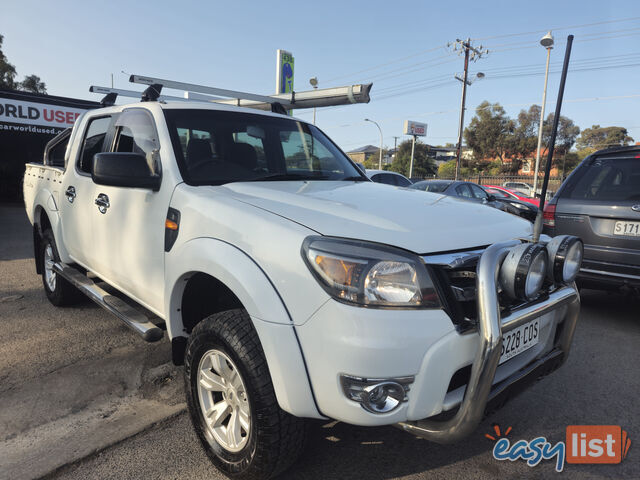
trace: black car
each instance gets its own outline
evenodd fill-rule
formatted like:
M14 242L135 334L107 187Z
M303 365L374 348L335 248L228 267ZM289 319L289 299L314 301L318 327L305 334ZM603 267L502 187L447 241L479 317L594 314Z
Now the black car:
M484 204L512 214L519 215L519 210L512 206L498 200L494 196L489 194L482 188L475 183L462 181L450 180L424 180L410 186L408 188L457 197L472 202Z
M525 202L509 195L507 193L500 190L484 186L482 187L489 195L493 195L496 201L500 202L513 207L516 209L518 215L532 222L534 222L538 212L538 208L531 203Z
M610 148L598 151L583 160L562 185L554 197L544 209L544 232L552 236L566 234L578 236L584 241L584 258L577 281L581 286L610 289L630 288L640 293L640 146Z

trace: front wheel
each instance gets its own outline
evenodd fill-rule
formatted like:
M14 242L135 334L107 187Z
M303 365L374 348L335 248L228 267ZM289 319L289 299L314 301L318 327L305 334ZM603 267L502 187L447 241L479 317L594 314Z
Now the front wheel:
M245 479L269 478L282 472L294 462L302 451L306 432L304 421L285 412L278 405L263 351L256 332L246 311L239 309L214 314L200 322L194 329L189 339L185 355L185 385L188 406L193 425L211 461L227 475Z

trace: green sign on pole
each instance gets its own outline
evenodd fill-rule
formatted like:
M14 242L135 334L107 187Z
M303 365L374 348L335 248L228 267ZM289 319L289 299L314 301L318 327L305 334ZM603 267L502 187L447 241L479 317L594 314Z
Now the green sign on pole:
M277 52L277 68L276 89L276 93L289 93L293 91L294 87L294 56L289 52L279 49Z

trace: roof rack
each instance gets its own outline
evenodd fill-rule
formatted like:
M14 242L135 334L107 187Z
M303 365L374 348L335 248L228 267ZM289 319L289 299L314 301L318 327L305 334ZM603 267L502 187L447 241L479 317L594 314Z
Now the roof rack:
M102 101L103 105L113 105L118 95L126 97L139 98L143 101L201 101L233 105L283 113L293 109L313 108L360 103L368 103L370 99L369 93L372 87L372 83L286 93L269 96L175 81L171 80L139 75L130 75L130 82L148 86L143 92L96 86L90 86L90 91L96 93L102 93L106 95ZM183 97L162 95L163 88L183 91Z

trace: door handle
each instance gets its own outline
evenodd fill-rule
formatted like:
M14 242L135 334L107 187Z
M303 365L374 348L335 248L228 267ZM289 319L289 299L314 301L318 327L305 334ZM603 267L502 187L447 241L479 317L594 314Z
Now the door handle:
M95 205L97 205L100 212L100 213L105 214L110 206L109 199L107 195L102 193L100 193L95 200Z
M72 203L74 202L76 195L76 191L74 186L69 186L65 192L65 194L69 202Z

